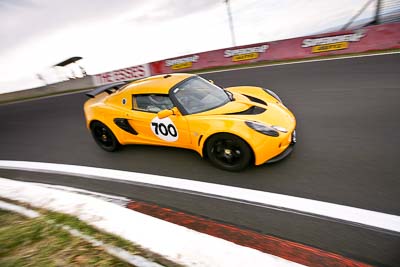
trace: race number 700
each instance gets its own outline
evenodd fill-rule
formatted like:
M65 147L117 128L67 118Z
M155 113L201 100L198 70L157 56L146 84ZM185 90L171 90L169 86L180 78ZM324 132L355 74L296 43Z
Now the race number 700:
M163 123L152 122L151 124L154 128L154 131L156 135L160 135L167 136L177 137L177 131L173 124L168 124L167 126Z

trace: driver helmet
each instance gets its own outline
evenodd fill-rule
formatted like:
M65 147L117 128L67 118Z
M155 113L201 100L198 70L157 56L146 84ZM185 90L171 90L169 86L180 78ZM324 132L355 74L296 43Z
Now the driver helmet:
M150 95L149 98L151 102L158 105L166 103L165 102L165 97L161 95Z

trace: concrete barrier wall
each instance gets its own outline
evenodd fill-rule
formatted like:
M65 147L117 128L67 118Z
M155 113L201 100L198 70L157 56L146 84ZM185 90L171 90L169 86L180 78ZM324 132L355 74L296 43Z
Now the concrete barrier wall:
M393 49L400 49L400 23L392 23L367 27L358 30L342 31L284 40L254 44L244 46L234 47L188 55L176 58L172 58L144 64L98 74L75 80L70 80L41 87L10 93L0 94L0 103L48 95L89 88L100 85L119 81L132 80L143 78L153 75L176 72L184 72L262 62L269 62L310 58L322 56L327 56L347 54Z
M268 62L309 58L315 57L357 53L400 48L400 23L372 26L357 30L349 31L342 31L278 41L261 43L243 46L235 47L188 55L177 58L167 59L150 63L152 75L158 74L189 71L220 67L248 64L259 62Z
M13 92L8 93L0 94L0 103L11 102L13 101L39 97L56 94L69 92L71 91L88 89L94 87L93 76L85 76L87 77L65 81L44 86L30 89Z

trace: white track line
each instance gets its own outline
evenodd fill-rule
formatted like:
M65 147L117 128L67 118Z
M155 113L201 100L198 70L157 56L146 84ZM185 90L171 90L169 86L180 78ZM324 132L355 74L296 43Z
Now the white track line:
M104 249L107 253L124 261L132 265L139 267L164 267L157 263L149 261L145 258L141 256L137 255L133 255L127 251L118 247L106 244L96 239L66 225L57 225L74 236L82 239L89 243L95 247L100 247Z
M20 206L5 202L0 200L0 209L6 210L18 213L26 217L31 218L36 218L40 216L41 215L37 212L33 210Z
M106 232L112 233L143 247L172 261L185 266L208 267L229 267L256 266L298 267L302 265L253 249L235 244L231 242L205 234L146 215L88 195L83 195L38 185L34 183L23 182L0 178L0 196L6 198L28 203L32 206L56 211L73 215L93 226Z
M0 168L43 172L69 175L94 179L98 178L125 181L141 184L181 190L197 193L212 197L219 197L280 208L332 218L396 232L400 232L400 216L341 205L280 194L216 184L169 177L124 171L100 168L71 165L20 161L10 161L0 160Z
M294 61L290 62L274 63L272 62L268 64L264 65L256 66L240 67L240 65L237 66L237 68L231 69L220 70L210 71L199 71L195 73L200 74L216 73L223 72L238 71L247 69L264 68L279 66L286 65L298 64L311 63L325 61L339 60L355 58L367 57L378 56L388 55L395 54L400 54L400 51L392 51L390 52L386 52L369 54L359 55L355 55L341 56L332 58L308 59L307 58Z

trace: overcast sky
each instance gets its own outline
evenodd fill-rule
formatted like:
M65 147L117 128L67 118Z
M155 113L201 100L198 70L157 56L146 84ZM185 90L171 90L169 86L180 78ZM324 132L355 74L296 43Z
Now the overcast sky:
M93 74L181 55L228 47L232 45L226 8L224 0L148 0L144 1L134 0L92 0L88 1L76 0L0 0L0 92L42 85L36 77L37 72L50 77L49 67L72 56L80 56L84 58L80 63L89 74ZM333 1L317 0L230 0L237 45L291 38L340 29L370 0L337 0ZM376 8L372 2L358 19L363 20L372 18Z

